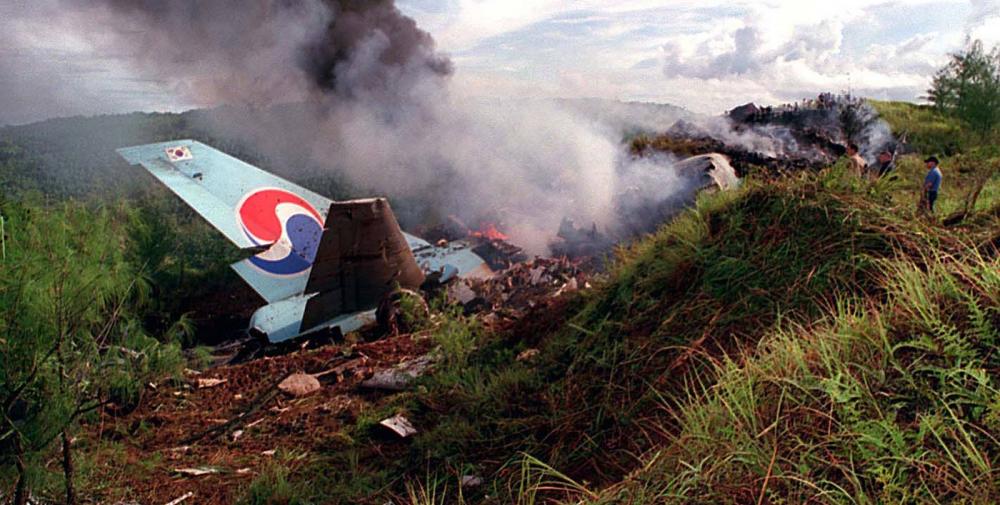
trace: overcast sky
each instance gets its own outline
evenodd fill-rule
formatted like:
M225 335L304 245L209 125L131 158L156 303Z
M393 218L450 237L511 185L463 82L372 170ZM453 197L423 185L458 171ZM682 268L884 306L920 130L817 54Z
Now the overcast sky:
M802 98L823 91L851 90L872 97L918 101L934 72L970 35L992 44L1000 42L1000 0L956 0L869 2L855 0L738 2L709 0L537 0L398 0L399 7L436 38L439 49L451 55L456 67L455 84L462 91L482 96L595 97L674 103L701 112L715 113L748 101L774 103ZM57 0L0 0L0 124L27 122L57 116L151 110L182 110L199 104L186 103L171 90L170 83L144 79L131 69L127 48L109 52L100 35L117 27L94 26L62 7Z

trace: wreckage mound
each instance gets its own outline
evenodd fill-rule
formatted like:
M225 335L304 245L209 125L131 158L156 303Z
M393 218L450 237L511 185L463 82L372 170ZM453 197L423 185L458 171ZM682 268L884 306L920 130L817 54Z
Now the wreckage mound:
M873 162L877 154L884 149L894 153L902 152L904 146L893 135L887 123L881 119L877 110L867 100L849 95L835 95L826 93L815 98L773 107L760 107L752 103L731 110L725 116L678 121L665 131L653 136L639 136L631 141L630 150L634 156L645 156L659 151L681 156L720 153L726 155L740 176L744 176L754 168L761 168L773 175L804 170L820 170L831 165L846 152L847 144L853 142L860 145L862 155Z

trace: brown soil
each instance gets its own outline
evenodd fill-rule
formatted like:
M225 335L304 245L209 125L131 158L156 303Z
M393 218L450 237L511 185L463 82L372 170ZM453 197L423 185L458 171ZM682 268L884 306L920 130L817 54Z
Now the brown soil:
M97 471L95 488L108 490L106 495L91 497L98 502L166 503L190 492L195 493L185 503L212 504L234 503L249 483L272 461L283 454L307 455L312 451L335 444L341 428L353 422L364 405L377 399L379 394L357 389L357 385L376 371L426 353L431 345L428 339L405 335L374 342L333 346L194 373L187 374L187 380L147 387L140 409L122 417L104 413L98 422L88 425L88 439L118 442L100 445L96 455L102 468ZM324 388L300 399L278 392L274 386L290 373L301 372L315 374L334 370L320 378ZM218 472L195 476L177 470L210 468ZM226 381L211 387L198 387L198 379L217 379Z

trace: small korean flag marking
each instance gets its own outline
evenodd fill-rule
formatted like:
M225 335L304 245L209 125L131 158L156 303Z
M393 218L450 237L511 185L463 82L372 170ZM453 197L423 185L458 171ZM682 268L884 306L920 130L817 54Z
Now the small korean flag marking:
M166 153L169 159L172 163L183 161L192 160L193 156L188 146L178 146L176 147L170 147L166 149Z

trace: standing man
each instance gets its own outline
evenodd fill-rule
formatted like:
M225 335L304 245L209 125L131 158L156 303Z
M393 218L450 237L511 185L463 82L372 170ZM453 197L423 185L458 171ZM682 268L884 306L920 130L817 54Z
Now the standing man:
M863 158L859 154L859 147L854 143L849 143L847 149L847 154L849 158L849 162L848 169L858 177L863 177L867 166L867 164Z
M895 167L893 160L893 154L886 150L883 150L878 157L878 170L877 177L880 178L885 177L893 171Z
M924 181L922 191L921 208L931 214L934 212L934 205L939 193L942 180L942 174L939 167L939 161L937 157L932 156L924 160L928 171Z

